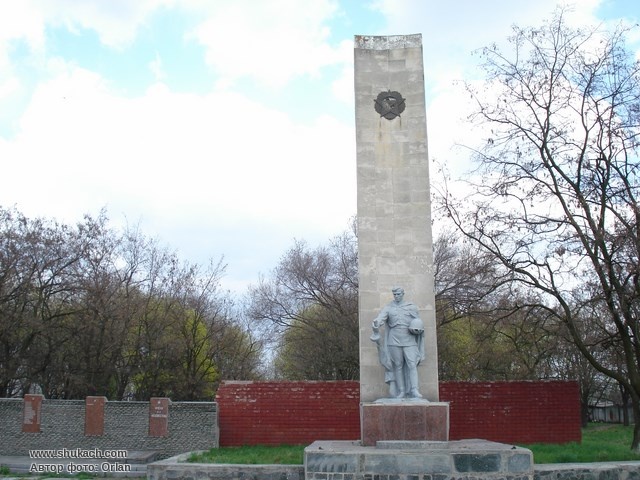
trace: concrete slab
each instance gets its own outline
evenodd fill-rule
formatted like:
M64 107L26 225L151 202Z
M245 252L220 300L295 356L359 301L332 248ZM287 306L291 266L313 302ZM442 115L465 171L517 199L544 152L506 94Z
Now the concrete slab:
M444 442L400 441L385 441L374 447L365 446L360 442L330 441L317 441L305 449L305 480L435 480L461 480L473 477L477 480L534 480L533 457L530 450L516 446L474 439L468 440Z

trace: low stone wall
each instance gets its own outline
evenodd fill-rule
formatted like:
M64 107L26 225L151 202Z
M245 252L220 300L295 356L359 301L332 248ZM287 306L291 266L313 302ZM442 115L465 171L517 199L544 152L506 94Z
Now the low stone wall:
M147 480L168 480L189 479L212 480L236 480L240 479L263 480L305 480L304 465L236 465L185 463L188 453L150 464L147 468ZM533 480L640 480L640 462L605 462L603 463L573 464L556 464L534 465L533 472ZM397 476L386 474L372 475L368 477L358 478L352 473L345 471L333 471L330 476L344 480L388 480ZM449 478L445 475L423 473L412 476L413 480L445 480ZM508 480L515 480L515 475L511 474ZM323 478L329 480L328 472Z
M556 480L560 479L565 480L640 480L640 462L603 462L601 463L549 464L536 465L534 469L534 480Z
M147 480L176 480L180 479L217 480L237 480L241 479L260 480L305 480L304 465L253 465L217 464L187 463L188 453L152 463L147 466Z
M148 402L125 402L117 401L104 403L103 433L99 435L87 435L85 423L86 403L82 400L42 400L39 412L25 412L25 399L0 399L0 455L27 456L30 450L49 449L87 450L91 449L108 450L117 449L131 451L157 451L164 458L195 449L207 450L218 446L217 405L213 402L168 402L168 413L165 419L167 429L154 436L150 425L158 416ZM30 431L25 431L24 425L29 427Z

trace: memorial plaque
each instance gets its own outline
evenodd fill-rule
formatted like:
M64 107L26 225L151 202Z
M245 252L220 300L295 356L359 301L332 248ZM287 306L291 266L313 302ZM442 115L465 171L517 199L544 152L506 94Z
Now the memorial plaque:
M87 436L100 436L104 435L104 408L106 401L106 397L90 396L85 399L85 423L84 434Z
M161 398L153 397L150 399L149 410L149 436L154 437L163 437L168 435L168 425L169 403L169 398Z
M23 409L22 432L29 433L39 433L41 430L41 406L44 398L43 395L29 394L24 396L23 403Z
M449 403L440 402L420 403L405 402L397 404L384 404L367 403L362 406L362 444L366 446L375 446L377 442L392 440L397 441L401 440L408 441L434 441L445 442L449 440Z

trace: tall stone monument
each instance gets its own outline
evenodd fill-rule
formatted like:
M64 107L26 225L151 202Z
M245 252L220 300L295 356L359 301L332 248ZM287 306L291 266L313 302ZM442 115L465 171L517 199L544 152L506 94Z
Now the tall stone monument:
M439 401L431 222L430 188L427 143L422 36L418 34L394 36L355 36L355 97L357 152L357 213L358 217L360 368L361 402L371 402L389 396L384 369L380 363L376 344L371 341L372 323L382 307L392 300L392 289L397 286L404 287L407 299L417 305L424 324L425 359L419 364L418 371L422 397L432 402Z
M310 480L365 480L373 478L467 480L534 479L532 453L527 449L480 440L448 441L449 404L439 402L432 257L432 247L422 44L421 35L380 37L355 36L355 79L357 152L360 333L361 441L317 441L305 449L305 479ZM398 363L398 348L406 349L407 378L415 373L411 360L417 347L426 354L418 368L419 396L406 387L416 382L399 380L393 389L387 383L392 381L388 358L380 343L386 340L393 347L391 367L395 370ZM382 329L394 329L392 340Z

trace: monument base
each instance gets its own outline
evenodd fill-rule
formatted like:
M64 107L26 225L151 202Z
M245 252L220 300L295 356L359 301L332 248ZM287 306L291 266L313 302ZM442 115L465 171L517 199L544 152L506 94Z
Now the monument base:
M463 440L448 442L379 442L377 447L366 447L357 441L316 441L305 449L305 480L360 480L383 479L410 480L534 480L533 456L530 450L519 447L481 440Z
M442 402L429 402L421 400L405 400L385 399L370 403L361 403L361 437L363 446L374 446L380 441L398 440L421 441L449 441L449 404Z

